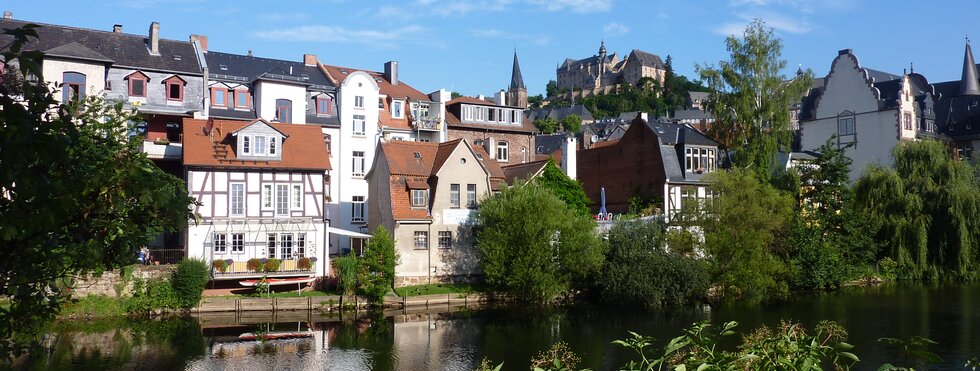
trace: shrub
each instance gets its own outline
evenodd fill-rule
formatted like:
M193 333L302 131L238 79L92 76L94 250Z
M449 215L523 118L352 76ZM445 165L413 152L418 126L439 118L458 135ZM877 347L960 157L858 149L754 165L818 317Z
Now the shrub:
M359 261L354 255L348 255L346 256L333 259L334 268L335 270L339 288L345 296L353 295L356 288L356 283Z
M312 262L310 258L309 258L304 257L299 259L297 263L297 267L302 270L311 270L313 266Z
M225 260L215 260L211 262L214 269L223 273L226 272L229 266L226 262Z
M278 259L269 259L265 262L264 266L264 270L267 272L276 272L280 269L281 261Z
M365 255L358 264L358 273L359 291L374 303L383 303L383 297L393 288L395 268L399 261L399 255L395 247L394 240L389 232L383 227L379 226L373 233L373 237L367 244Z
M257 273L262 271L262 267L263 265L260 261L260 260L256 258L251 258L253 259L249 259L246 263L246 268L249 270Z
M176 303L179 308L188 309L194 307L200 301L204 289L209 279L209 270L207 266L203 261L194 259L185 259L178 264L177 269L173 274L171 284L176 297Z
M155 309L169 308L173 309L178 307L177 298L171 283L161 279L146 281L137 278L134 283L132 291L132 296L126 300L125 305L126 313L144 315Z

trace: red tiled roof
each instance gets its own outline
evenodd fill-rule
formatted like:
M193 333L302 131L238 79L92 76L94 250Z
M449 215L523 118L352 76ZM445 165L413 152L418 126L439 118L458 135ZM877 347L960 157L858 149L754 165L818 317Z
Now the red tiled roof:
M348 71L348 74L355 71L362 71L374 77L379 86L380 93L392 98L399 99L407 98L419 100L429 100L428 96L402 81L395 85L391 84L387 79L385 79L383 73L375 71L321 64L322 69L326 72L330 79L339 85L347 75L343 74L342 70Z
M390 183L392 215L395 220L431 220L431 216L428 211L428 208L411 207L411 190L406 184L412 182L418 182L427 183L427 177L422 177L400 176L392 175L390 178Z
M248 121L224 120L213 120L214 144L204 130L208 120L203 120L184 118L183 123L183 162L185 166L200 166L269 169L326 170L332 169L321 130L318 126L308 125L265 123L287 136L281 146L281 160L266 161L244 160L237 159L234 144L236 140L231 134L235 132L260 120Z

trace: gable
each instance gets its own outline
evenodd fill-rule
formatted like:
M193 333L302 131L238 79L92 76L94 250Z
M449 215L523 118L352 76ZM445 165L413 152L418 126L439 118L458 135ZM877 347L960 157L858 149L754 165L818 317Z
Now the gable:
M824 82L824 92L818 99L815 109L816 119L834 116L845 110L849 110L853 112L869 112L878 110L878 98L880 94L877 89L873 87L873 82L865 69L861 68L857 57L849 53L839 55L834 61L830 72Z

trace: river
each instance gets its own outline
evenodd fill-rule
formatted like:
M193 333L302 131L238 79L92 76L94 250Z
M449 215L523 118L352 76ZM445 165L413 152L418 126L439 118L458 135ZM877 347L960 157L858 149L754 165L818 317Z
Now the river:
M582 359L580 366L601 370L618 368L631 358L629 354L611 343L633 331L665 340L678 335L682 329L699 320L738 321L743 333L762 325L776 326L781 319L792 319L810 327L822 320L836 320L845 326L861 360L856 369L873 370L885 362L902 361L901 353L876 341L883 336L906 338L917 334L940 343L931 349L944 360L940 364L926 365L925 369L962 369L966 358L980 354L980 283L952 285L885 285L867 288L849 288L838 292L797 295L788 302L760 305L736 304L720 305L711 310L677 310L658 312L589 305L544 310L527 308L439 309L381 314L322 315L318 313L248 313L155 321L107 320L57 323L46 337L47 351L17 359L15 369L99 370L104 371L122 369L164 370L181 369L199 370L308 369L364 370L471 370L485 357L496 363L504 362L504 369L527 370L531 358L557 341L565 341ZM240 341L243 333L296 338L267 341Z

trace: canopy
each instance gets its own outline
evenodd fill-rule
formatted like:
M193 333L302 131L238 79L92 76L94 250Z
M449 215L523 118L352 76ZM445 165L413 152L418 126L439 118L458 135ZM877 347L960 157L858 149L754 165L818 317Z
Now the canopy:
M358 232L351 231L334 227L328 227L328 233L333 234L345 235L345 236L361 238L372 238L372 235Z

